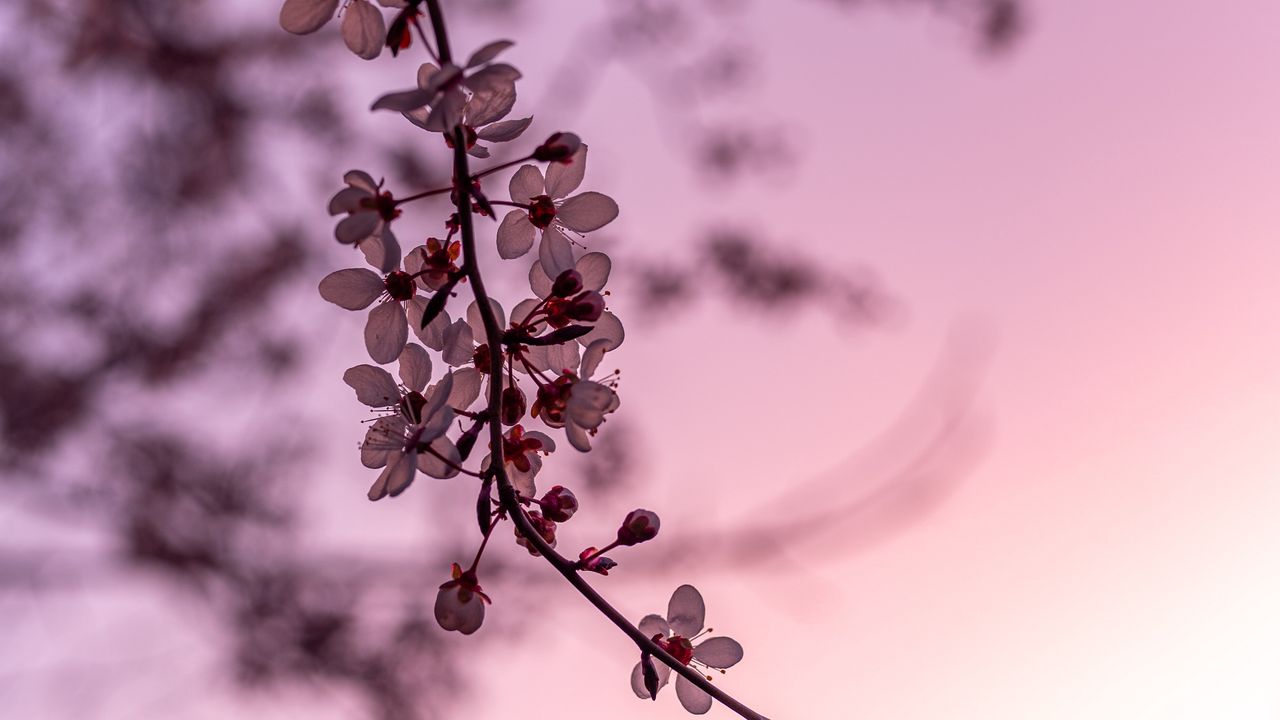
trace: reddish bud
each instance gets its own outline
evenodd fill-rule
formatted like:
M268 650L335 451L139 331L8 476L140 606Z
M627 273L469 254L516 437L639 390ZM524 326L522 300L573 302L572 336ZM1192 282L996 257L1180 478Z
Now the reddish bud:
M660 522L658 516L652 512L641 508L630 512L626 517L617 534L617 543L626 546L632 546L654 538L658 533Z
M555 162L568 163L582 145L581 139L575 134L566 132L557 132L549 137L542 145L535 149L533 155L534 159L540 162Z
M594 572L607 576L610 569L616 568L617 563L608 557L602 556L590 557L599 551L594 547L589 547L580 554L579 567L584 570Z
M546 518L558 522L568 521L576 512L579 506L576 496L568 489L556 484L545 494L539 502L542 507L542 512Z
M575 297L565 314L572 320L587 322L593 322L599 319L603 312L605 304L602 295L595 291L586 291Z
M581 274L577 271L573 269L569 269L562 272L556 279L552 287L551 294L556 297L563 298L568 298L582 291L583 285L583 279Z
M533 527L547 544L554 548L556 544L556 523L543 517L538 511L531 511L527 514L530 522ZM515 533L518 544L526 548L530 554L536 556L540 554L536 548L520 531L516 526Z
M502 390L501 403L501 422L505 425L511 426L517 424L524 417L526 410L526 399L524 393L517 387L511 386Z

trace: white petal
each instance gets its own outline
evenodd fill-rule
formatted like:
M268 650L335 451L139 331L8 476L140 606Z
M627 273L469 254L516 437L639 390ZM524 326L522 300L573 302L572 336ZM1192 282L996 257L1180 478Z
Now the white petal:
M487 44L474 52L469 58L466 64L467 68L475 67L490 62L502 52L515 44L511 41L505 40L499 40Z
M429 301L426 297L417 296L408 303L408 321L420 341L427 347L433 350L440 351L444 348L444 341L443 334L451 322L447 311L442 310L425 328L421 328L421 319Z
M330 20L337 10L338 0L286 0L281 9L279 19L281 27L287 31L296 34L306 34L316 31Z
M370 312L364 334L367 350L374 361L380 364L386 364L395 360L404 349L408 336L408 327L403 306L398 302L386 302L377 306Z
M693 657L707 665L714 668L730 668L743 658L744 652L742 646L736 641L728 637L714 637L704 641L695 647Z
M468 155L478 158L483 159L490 157L490 153L487 147L477 144L466 151Z
M413 124L418 127L427 130L428 128L427 124L430 113L430 109L425 106L402 112L402 115Z
M602 340L608 340L607 350L612 350L620 346L625 338L625 332L622 324L612 312L604 311L596 322L591 332L578 338L578 342L584 346L588 346L597 341Z
M585 175L587 152L587 147L584 143L567 163L552 162L546 171L546 193L554 199L563 198L576 189L581 183Z
M591 448L589 436L583 427L572 422L568 422L565 427L566 435L571 445L576 449L582 452L589 452Z
M542 466L541 456L531 455L528 457L530 464L530 470L526 472L520 470L510 463L507 464L508 476L514 489L520 494L526 497L535 497L537 493L535 479Z
M572 246L566 237L553 225L545 229L539 247L539 258L543 271L553 280L566 270L574 268L574 263Z
M434 608L434 614L438 623L443 629L457 631L467 635L474 633L482 624L485 611L483 599L472 593L464 603L459 598L459 588L452 587L439 590Z
M475 347L471 328L465 320L457 319L444 332L444 348L441 356L447 364L456 367L471 363L475 351Z
M368 173L362 170L354 169L345 173L342 180L348 185L364 191L368 196L376 195L379 191L378 185Z
M631 686L635 694L642 699L649 699L650 695L644 683L642 663L638 662L634 667L631 676ZM653 661L658 679L658 691L667 684L670 678L671 670L668 666L655 659Z
M360 208L360 203L363 199L371 197L370 193L361 188L348 186L342 189L331 198L328 207L329 214L334 215L350 213Z
M709 711L712 705L712 697L683 676L679 676L676 681L676 693L683 707L692 714L704 714Z
M458 410L466 410L473 404L479 396L482 383L481 373L472 367L458 369L453 372L453 387L448 399L448 405Z
M433 97L433 93L420 89L414 89L403 91L398 91L382 95L371 105L371 110L391 110L404 113L426 106L430 103Z
M567 199L557 208L556 219L566 227L581 233L590 232L606 225L614 220L619 214L619 207L610 197L601 193L588 191Z
M667 618L673 632L686 638L691 638L695 636L702 630L705 616L705 604L701 595L692 585L684 584L675 590L669 602Z
M416 452L399 453L384 469L369 490L368 494L369 500L377 500L388 495L397 495L402 492L411 484L416 468Z
M602 384L587 380L581 380L573 385L566 408L566 414L574 423L589 429L595 429L603 422L606 409L613 405L613 398L617 395L612 389Z
M381 12L367 0L351 0L345 10L341 25L341 31L344 42L351 51L363 59L369 60L375 58L380 54L386 35L386 26Z
M670 628L666 620L661 616L655 614L651 614L644 617L638 625L638 629L647 637L652 638L656 635L666 639L670 634Z
M601 291L607 282L611 269L611 260L607 255L601 252L591 252L583 255L575 264L575 268L582 276L585 290Z
M388 461L398 457L404 446L403 438L407 424L400 415L382 417L376 420L367 432L361 446L361 461L364 466L373 469L384 467Z
M430 381L432 367L430 357L424 348L414 343L408 343L399 357L399 375L406 387L417 392L422 392Z
M452 395L452 391L456 375L452 372L448 372L433 386L426 393L428 403L422 410L424 419L429 418L434 419L437 415L446 414L452 420L452 411L448 409L448 402Z
M520 136L528 127L531 123L533 117L527 117L522 119L494 122L477 132L478 138L490 142L505 142L513 140Z
M400 392L393 377L385 369L367 364L362 364L348 369L344 374L343 381L354 389L360 402L371 407L380 408L395 405L400 400Z
M476 94L503 93L509 92L514 93L514 82L522 76L514 67L508 64L499 63L487 66L464 79L462 84Z
M500 257L507 259L513 259L525 255L532 247L536 230L528 218L528 213L520 208L507 213L497 231L497 246Z
M361 268L352 268L333 272L322 279L319 285L319 291L322 298L348 310L359 310L367 307L385 291L385 283L375 272Z
M542 301L531 298L519 302L513 309L511 316L511 323L516 324L523 323L531 312Z
M377 268L384 274L389 273L399 267L400 261L400 247L398 241L388 225L383 225L381 231L361 241L357 245L370 265Z
M509 114L516 101L516 94L514 86L500 88L494 92L473 95L467 104L466 113L467 123L474 128L494 123ZM481 133L477 132L478 138Z
M483 341L486 336L486 332L479 306L475 300L467 307L467 321L473 332L473 338L477 338ZM506 323L504 311L500 303L492 298L489 298L489 303L499 329L506 329Z
M585 380L589 380L593 376L610 345L611 341L607 339L601 339L593 342L584 349L579 372L579 377Z
M553 287L553 280L544 272L540 261L535 261L532 265L529 272L529 280L531 289L538 298L545 298L550 295Z
M459 472L462 460L455 444L446 437L441 436L432 441L430 446L434 453L428 452L419 453L417 469L431 477L444 479L456 476Z
M513 175L509 183L509 189L511 201L520 204L528 204L532 197L543 195L544 191L543 178L541 173L535 165L522 165Z
M555 451L556 445L553 439L546 434L539 431L530 431L525 433L525 437L537 440L542 443L542 448L538 451L549 453Z
M338 241L345 244L353 244L367 238L376 231L380 218L376 211L370 210L362 210L342 219L335 227L335 236Z
M431 78L439 71L439 67L432 63L424 63L419 66L416 76L416 82L419 89L428 90L432 90L432 82Z
M427 130L439 132L448 132L453 130L461 121L466 102L466 96L458 88L449 88L432 101L432 112L424 125Z

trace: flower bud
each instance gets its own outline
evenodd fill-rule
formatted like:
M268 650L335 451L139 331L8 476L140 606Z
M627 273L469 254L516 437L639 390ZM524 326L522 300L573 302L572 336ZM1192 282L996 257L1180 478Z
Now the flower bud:
M509 386L502 391L501 400L501 423L511 427L521 421L526 411L526 399L524 393L517 386Z
M582 145L581 139L575 134L566 132L557 132L549 137L542 145L535 149L533 155L534 159L540 162L553 162L568 163Z
M585 322L593 322L599 319L603 312L605 303L601 294L595 291L588 291L582 293L572 300L572 304L566 312L567 316L573 320Z
M626 546L632 546L654 538L658 532L660 524L659 518L655 513L641 508L630 512L626 517L617 534L617 543Z
M533 527L548 545L554 548L556 544L556 523L543 517L538 511L529 511L528 518ZM532 556L536 556L540 554L536 548L520 531L519 527L515 527L515 533L518 544L526 548Z
M456 562L452 567L452 579L440 586L434 608L434 615L439 625L446 630L457 631L467 635L475 632L482 624L485 612L483 605L491 601L482 591L473 570L463 571Z
M583 285L583 279L581 274L574 269L569 269L564 271L558 276L553 284L551 293L556 297L563 298L568 298L582 291Z
M610 569L616 568L617 563L611 559L605 556L601 556L591 557L599 551L594 547L589 547L580 553L579 560L579 566L584 570L594 572L607 576Z
M568 489L556 484L539 501L542 508L542 512L546 518L556 522L564 522L569 520L576 512L579 506L576 496Z

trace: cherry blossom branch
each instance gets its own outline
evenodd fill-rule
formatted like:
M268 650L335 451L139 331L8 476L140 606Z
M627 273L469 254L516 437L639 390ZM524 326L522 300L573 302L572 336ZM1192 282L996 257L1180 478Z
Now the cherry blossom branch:
M633 641L642 652L658 659L678 674L747 720L766 720L763 716L720 689L700 674L675 658L635 626L591 586L580 574L576 564L556 552L532 525L519 502L518 496L506 471L501 423L491 422L489 431L494 473L498 484L500 502L522 535L583 597ZM472 178L469 171L465 135L461 126L453 129L454 144L454 179L457 189L456 200L465 268L485 331L486 340L490 348L488 411L496 417L501 411L503 361L502 332L494 312L477 262L471 203ZM441 63L451 63L452 57L439 0L425 0Z

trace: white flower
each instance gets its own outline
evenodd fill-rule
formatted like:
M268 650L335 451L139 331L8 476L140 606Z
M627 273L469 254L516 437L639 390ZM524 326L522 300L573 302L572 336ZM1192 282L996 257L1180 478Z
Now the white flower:
M332 197L328 206L329 215L348 214L335 226L335 237L340 243L353 245L361 249L370 265L376 267L383 273L391 272L400 262L400 247L390 227L390 222L401 214L391 193L381 190L381 183L375 183L369 174L360 170L353 170L346 173L343 178L347 186Z
M534 329L542 321L555 328L573 324L593 327L590 332L577 338L577 343L526 347L521 354L530 366L520 363L516 369L528 373L531 369L556 373L579 366L578 345L586 347L600 340L608 340L601 347L611 351L621 345L625 337L623 325L611 311L604 310L593 320L584 319L583 309L603 300L601 294L608 280L612 262L604 253L593 252L585 254L573 264L571 255L567 258L548 255L546 261L556 275L552 276L544 270L544 260L534 261L529 274L530 287L537 297L521 301L512 309L512 323L527 323ZM576 275L565 275L571 269ZM557 288L556 280L564 278Z
M685 584L676 589L670 600L666 618L653 614L646 616L639 624L639 629L685 666L692 666L704 675L709 668L723 671L739 662L743 656L743 649L739 643L729 637L715 637L704 640L695 646L692 642L702 636L705 612L704 601L695 587ZM677 697L686 710L694 714L705 714L710 708L713 700L707 693L682 676L676 682ZM636 695L643 699L649 699L651 695L644 682L642 661L634 667L631 676L631 686ZM654 659L659 691L670 680L671 669L666 665Z
M444 329L442 339L443 343L442 356L446 363L454 367L458 367L475 363L477 350L482 346L487 347L485 329L478 305L474 300L468 307L465 320L460 317ZM505 327L505 313L500 303L490 297L489 301L499 329ZM479 363L479 369L487 373L489 369L488 361Z
M482 92L473 92L463 105L460 119L466 141L466 152L476 158L488 158L490 153L488 148L477 143L481 140L488 142L506 142L518 138L530 125L532 116L516 120L503 120L513 108L516 98L514 83L494 83ZM410 122L428 131L445 132L444 138L447 145L453 148L454 140L452 134L444 131L444 123L431 121L432 111L425 106L402 113ZM440 70L433 64L427 63L420 67L418 75L419 89L430 87L431 79Z
M431 111L423 117L422 127L430 131L450 132L461 123L468 103L468 93L491 99L501 107L509 99L512 104L515 98L514 82L521 77L518 70L507 64L490 62L500 53L513 44L509 41L495 41L474 52L463 68L448 62L438 68L430 63L419 68L417 88L386 94L377 99L372 106L372 110L387 109L409 114L430 106ZM468 76L467 70L477 69Z
M367 0L347 0L341 24L341 34L346 45L354 53L367 61L380 55L386 36L386 26L381 12ZM280 26L287 31L296 34L308 34L318 30L332 19L338 10L339 0L285 0L279 15ZM406 4L405 0L378 0L378 4L384 7L404 8Z
M541 418L550 428L564 427L569 443L578 451L587 452L591 449L589 437L595 434L607 415L615 411L620 405L620 400L612 385L591 380L611 341L607 339L599 339L585 349L578 374L566 370L552 382L540 381L537 375L531 374L539 383L537 398L531 409L531 416Z
M542 468L542 455L548 455L555 450L555 441L544 433L537 431L525 431L522 425L516 423L503 437L503 450L505 470L515 490L524 498L533 498L536 494L535 478ZM492 460L492 455L487 455L482 462L482 468L487 470Z
M412 275L397 269L382 277L369 270L360 267L334 271L320 281L319 290L322 298L348 310L362 310L381 297L385 298L370 311L364 333L366 348L371 358L379 364L386 364L399 357L408 340L408 324L404 305L415 298L417 285Z
M455 562L452 566L452 579L440 586L434 608L434 614L439 625L446 630L459 632L465 635L473 634L482 624L485 612L484 605L492 602L478 583L474 568L464 572Z
M509 184L511 201L524 207L509 212L503 219L497 231L497 244L500 256L509 259L524 256L532 246L536 235L540 232L543 238L539 253L545 267L572 266L572 249L563 231L569 230L580 234L590 232L605 226L618 216L618 205L609 196L596 192L585 192L567 198L582 182L586 170L587 147L584 143L567 163L553 163L548 166L545 178L535 165L524 165L516 171ZM556 258L556 262L547 262L547 257Z
M466 390L455 391L455 373L447 373L439 383L423 392L411 387L419 387L429 373L429 360L424 370L425 350L410 345L401 361L401 375L407 386L402 393L385 370L369 365L358 366L347 371L343 379L356 390L358 400L375 407L391 407L380 404L396 395L401 397L393 403L397 414L381 417L370 427L361 446L361 461L368 468L384 468L368 492L370 501L400 494L411 484L417 471L439 478L451 477L457 474L461 459L455 444L445 436L455 416L451 402L472 402L478 392L478 384ZM470 400L459 398L459 394L470 395Z

